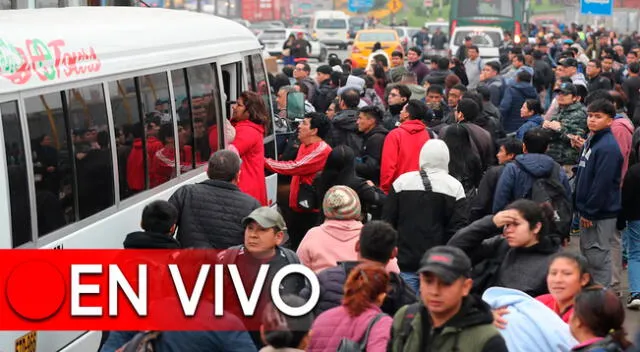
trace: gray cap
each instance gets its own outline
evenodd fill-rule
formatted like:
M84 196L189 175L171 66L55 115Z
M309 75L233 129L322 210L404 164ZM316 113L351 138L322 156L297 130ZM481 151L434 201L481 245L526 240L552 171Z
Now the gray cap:
M281 214L276 210L269 207L261 207L256 209L246 217L242 221L242 226L245 228L250 221L254 221L258 223L261 227L266 228L270 228L275 227L282 231L286 231L286 225L284 220Z

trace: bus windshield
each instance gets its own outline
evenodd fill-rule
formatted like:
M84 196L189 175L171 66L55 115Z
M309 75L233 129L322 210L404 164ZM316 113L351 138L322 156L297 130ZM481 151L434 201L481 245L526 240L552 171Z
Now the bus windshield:
M463 1L458 1L457 13L458 17L465 18L469 17L488 16L513 17L514 15L513 0L467 0Z
M347 24L346 20L342 19L318 19L316 27L319 29L345 29L347 28Z

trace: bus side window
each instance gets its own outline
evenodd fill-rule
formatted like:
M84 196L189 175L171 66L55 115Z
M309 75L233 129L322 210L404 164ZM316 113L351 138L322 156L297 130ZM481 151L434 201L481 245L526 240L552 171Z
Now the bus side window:
M6 158L9 189L8 188L9 195L12 238L12 247L14 248L31 241L31 219L30 202L28 187L28 177L26 164L24 143L21 130L21 124L18 113L18 105L16 101L0 103L0 112L4 137Z
M33 169L36 197L38 222L38 236L41 237L77 220L77 206L75 198L73 151L73 139L77 132L71 132L65 121L62 93L56 92L24 99L31 142L31 151L33 162Z
M221 119L221 112L219 98L219 89L214 68L216 66L210 64L186 68L189 95L193 120L195 122L193 129L201 132L203 128L203 123L206 128L206 134L209 144L209 152L213 153L222 147L223 143L219 129L219 117ZM209 155L203 155L197 152L194 161L197 163L204 163L208 161Z
M125 199L134 194L128 183L130 172L132 179L136 177L135 173L142 173L142 177L137 177L144 182L145 164L139 163L138 168L127 169L129 156L136 143L136 148L142 148L142 132L143 134L140 106L137 95L135 78L128 78L109 83L111 106L115 129L119 179L119 192L121 200Z
M264 141L265 157L275 159L276 157L276 144L273 126L273 114L270 93L270 87L262 58L260 54L252 54L250 60L251 62L252 84L248 85L257 93L261 95L266 106L268 114L268 120L265 133L266 132Z
M102 85L94 85L76 89L72 89L66 92L69 127L74 133L73 147L77 203L78 208L76 221L86 218L114 205L115 200L114 189L111 140L103 89Z

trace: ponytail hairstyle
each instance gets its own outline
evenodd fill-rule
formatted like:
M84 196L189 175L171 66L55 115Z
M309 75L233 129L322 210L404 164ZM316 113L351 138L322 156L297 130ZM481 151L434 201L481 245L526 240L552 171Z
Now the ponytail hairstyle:
M366 263L359 265L352 269L344 285L344 291L343 304L350 316L357 317L373 305L381 294L387 293L389 285L389 275L386 271L383 265L371 263Z
M294 317L288 316L282 313L270 302L265 309L262 321L262 330L264 343L277 349L291 348L298 349L310 330L314 319L313 312L299 317ZM283 296L282 299L286 304L292 307L299 307L305 304L305 300L297 296L288 294Z
M576 298L574 306L574 317L578 318L592 333L598 337L605 337L609 334L616 343L625 351L632 344L627 340L623 325L625 318L625 309L616 294L611 290L599 285L594 285L584 289Z
M554 212L552 207L546 203L539 204L531 200L525 199L519 199L508 205L505 209L510 209L517 210L526 221L528 222L531 229L535 228L538 223L542 225L538 235L538 240L541 241L545 237L558 233L554 221Z

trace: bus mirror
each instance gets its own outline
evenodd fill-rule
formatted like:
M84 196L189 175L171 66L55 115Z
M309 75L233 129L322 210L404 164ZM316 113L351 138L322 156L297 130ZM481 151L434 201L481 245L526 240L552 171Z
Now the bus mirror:
M289 92L287 96L287 117L291 120L300 119L304 118L305 111L304 94L300 92Z

